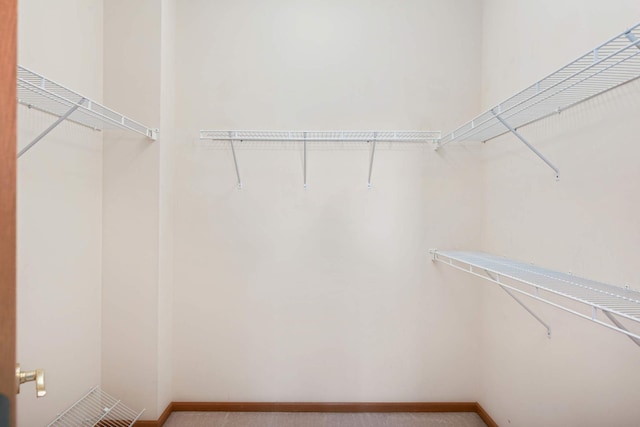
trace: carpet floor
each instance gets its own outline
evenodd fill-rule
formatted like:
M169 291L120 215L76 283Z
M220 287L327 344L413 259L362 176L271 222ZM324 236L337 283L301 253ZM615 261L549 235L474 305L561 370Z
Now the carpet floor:
M476 413L295 413L273 412L173 412L163 427L326 427L447 427L486 427L486 425Z

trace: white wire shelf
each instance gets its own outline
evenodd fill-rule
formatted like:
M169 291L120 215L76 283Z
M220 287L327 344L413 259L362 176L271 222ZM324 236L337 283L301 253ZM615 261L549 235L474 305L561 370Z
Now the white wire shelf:
M597 95L640 77L640 24L637 24L544 78L442 137L438 145L441 147L451 142L474 141L487 141L510 131L503 122L508 123L512 129L516 129L561 111Z
M200 130L200 140L229 141L260 141L265 142L272 141L285 142L289 141L326 142L370 142L374 140L381 142L430 142L435 143L440 139L441 133L438 131L268 131L246 130Z
M67 410L59 415L47 426L64 427L82 427L86 426L117 427L132 426L140 417L144 411L137 412L127 407L119 400L102 391L99 386L96 386Z
M101 130L105 128L120 128L141 134L153 140L157 140L157 129L151 129L84 96L22 66L18 66L17 77L17 90L18 102L29 107L55 115L96 130ZM72 108L76 108L66 118L65 116Z
M238 188L243 189L234 143L239 142L302 142L304 156L303 189L307 189L307 142L342 142L371 143L371 149L368 178L367 182L368 188L372 187L371 180L374 156L377 142L422 143L437 143L441 135L440 131L285 131L231 130L200 130L200 140L221 141L229 142L232 151Z
M515 298L511 291L527 296L624 334L640 346L640 335L628 330L615 316L640 324L640 292L622 287L611 285L513 260L484 253L431 250L433 260L441 262L453 267L497 284ZM566 304L567 300L577 302L590 309L590 313L586 314L575 309L573 304ZM550 334L549 327L525 306L527 310L547 328ZM599 311L611 322L598 318Z

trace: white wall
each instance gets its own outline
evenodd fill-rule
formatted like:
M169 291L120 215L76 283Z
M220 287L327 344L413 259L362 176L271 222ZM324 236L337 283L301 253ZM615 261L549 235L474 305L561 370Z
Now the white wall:
M640 197L635 184L640 178L637 159L640 152L637 143L640 84L635 82L533 125L521 128L521 132L561 169L561 179L556 183L553 171L513 137L505 136L486 144L484 250L619 285L630 284L638 290L636 259L640 244L640 224L635 216L640 206ZM553 337L549 340L541 326L496 286L486 285L484 297L484 326L483 385L479 401L500 425L535 426L560 426L635 425L640 414L637 363L639 349L624 336L535 302L528 303L552 328ZM638 2L620 0L608 2L558 1L519 2L490 0L484 2L483 59L483 103L488 107L572 60L588 50L636 23L640 17Z
M378 144L371 191L367 189L369 146L317 144L309 148L308 190L302 188L302 150L296 144L245 144L237 149L244 190L236 190L234 166L228 145L198 143L196 129L435 129L450 126L477 111L479 103L480 2L405 1L333 1L305 4L285 0L274 2L246 1L180 1L177 11L177 126L181 131L175 178L174 391L174 400L311 401L476 400L478 389L478 292L429 263L428 249L437 246L479 247L482 218L482 179L476 151L463 148L435 154L430 147Z
M158 385L157 407L160 414L172 400L173 394L173 358L173 295L174 275L173 270L174 236L173 232L174 212L174 198L173 191L176 135L175 122L175 42L176 0L162 0L161 7L161 95L160 126L162 130L159 142L159 160L159 259L158 308Z
M102 378L103 387L135 409L146 408L145 419L157 419L158 359L159 194L159 142L152 142L144 136L127 132L113 131L105 134L104 163L103 281ZM158 3L152 0L138 2L110 1L105 3L105 73L104 80L105 102L113 108L151 126L160 120L161 9Z
M171 149L173 131L174 97L173 54L174 1L170 0L159 2L152 0L132 2L112 0L105 4L105 103L151 127L160 126L159 140L153 142L143 136L117 131L108 132L105 136L104 163L104 237L103 278L102 381L104 388L137 410L146 408L143 419L156 419L171 401L172 262Z
M106 132L103 159L100 134L65 122L19 162L18 359L25 368L46 367L49 396L36 402L31 384L18 397L21 425L41 425L97 382L135 408L147 407L145 418L155 420L170 400L364 401L381 400L478 400L501 425L632 425L637 418L637 348L623 336L532 302L531 306L553 327L553 338L500 290L428 262L428 248L477 248L619 284L638 282L633 263L640 236L635 214L640 202L632 184L637 178L637 81L521 131L562 169L559 183L544 164L512 137L505 136L484 146L451 146L436 153L426 146L378 144L371 191L366 189L369 145L309 144L308 189L302 190L302 151L297 144L240 144L237 155L245 188L238 192L229 146L197 142L197 129L449 129L558 67L637 21L640 11L633 1L596 2L422 1L329 1L311 6L292 1L117 1L101 2L21 0L19 62L101 101L104 88L105 103L162 131L158 143L120 132ZM45 114L20 108L19 144L25 144L51 121Z
M48 395L36 400L33 382L23 385L18 400L18 417L22 426L44 425L100 381L100 312L102 225L102 134L66 121L18 160L18 361L24 369L44 368ZM98 101L102 101L102 0L68 0L56 1L20 0L19 5L19 63ZM19 106L18 139L19 150L54 121L55 117Z

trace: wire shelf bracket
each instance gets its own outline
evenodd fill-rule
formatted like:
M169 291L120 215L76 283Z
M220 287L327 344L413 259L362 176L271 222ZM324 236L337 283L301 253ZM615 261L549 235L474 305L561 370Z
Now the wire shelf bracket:
M518 294L526 296L623 334L630 338L636 345L640 346L640 335L624 326L620 319L640 324L640 292L626 288L615 286L517 261L480 252L446 251L431 249L431 253L433 262L440 262L454 268L497 284L518 302L530 314L547 329L547 336L551 338L551 327L514 295ZM586 314L573 307L577 301L584 308L590 308L590 313ZM599 311L603 313L609 322L597 318Z
M567 65L559 69L476 117L442 137L436 145L436 150L452 142L477 141L485 142L509 132L513 134L524 143L550 167L559 175L558 169L519 134L517 129L563 111L580 103L640 77L640 23L639 23L593 49Z
M230 131L229 134L229 140L233 158L236 174L238 185L238 189L242 189L242 182L239 171L236 153L235 150L234 143L235 139L232 137L234 136L232 131Z
M558 168L539 151L521 135L518 131L513 128L502 118L492 110L492 113L496 118L502 125L522 142L542 160L552 169L553 169L556 175L556 180L559 180L559 175L560 173Z
M57 116L57 120L20 151L18 158L34 146L61 123L66 120L96 130L101 130L107 128L119 128L141 134L152 140L157 140L159 129L151 129L86 97L70 89L24 67L18 65L17 76L17 102L33 109Z
M376 132L371 143L372 145L371 154L370 158L369 171L367 185L370 190L372 187L371 180L373 165L374 158L376 145L377 136L377 132Z
M503 285L498 286L504 291L522 307L544 327L547 331L547 337L551 339L551 329L549 325L544 321L529 307L520 299L509 289ZM484 270L484 273L488 276L490 280L494 282L499 283L498 277L487 270Z
M306 191L307 187L307 136L306 132L304 132L303 153L304 151L303 157L303 161L304 165L303 166L303 187Z
M101 390L99 386L95 386L85 395L66 410L57 416L47 427L62 427L91 426L112 427L133 426L143 413L144 409L139 412L133 410L124 405L121 401Z
M238 130L234 131L222 130L200 130L200 140L221 141L228 141L231 146L238 185L238 189L242 189L242 183L240 178L234 142L303 142L303 188L307 190L307 172L308 142L352 142L371 143L372 147L369 162L369 169L367 183L368 188L372 188L371 180L376 146L376 142L428 143L437 144L441 136L440 131L268 131Z
M46 129L42 132L32 141L23 148L19 152L17 157L19 158L24 154L42 139L62 122L65 120L83 104L86 100L86 98L81 98L78 103L73 106Z

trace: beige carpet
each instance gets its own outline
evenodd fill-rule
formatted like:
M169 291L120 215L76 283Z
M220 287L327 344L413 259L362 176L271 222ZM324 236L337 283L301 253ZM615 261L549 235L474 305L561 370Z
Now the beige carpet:
M275 413L253 412L173 412L163 427L326 427L439 427L450 426L461 427L486 427L486 425L476 413Z

